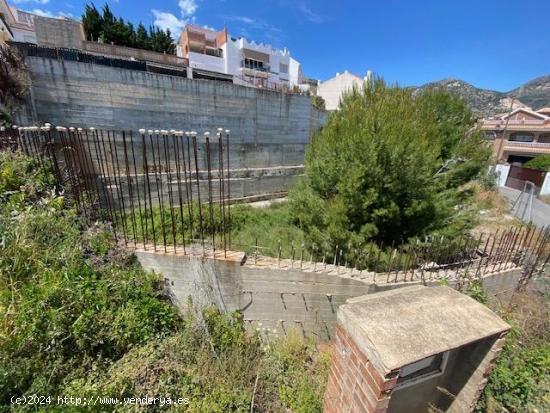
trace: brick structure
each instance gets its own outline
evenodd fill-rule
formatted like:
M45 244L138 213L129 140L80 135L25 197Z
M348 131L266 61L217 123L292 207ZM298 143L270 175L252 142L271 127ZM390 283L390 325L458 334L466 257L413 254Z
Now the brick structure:
M346 412L363 413L472 412L502 349L509 326L482 304L448 287L432 287L414 286L351 299L338 309L338 322L334 344L334 353L324 400L324 413Z
M324 399L324 413L357 412L386 412L389 402L389 396L397 380L397 373L391 373L385 376L381 375L369 360L366 355L358 346L350 335L345 331L341 325L337 325L334 346L333 358Z

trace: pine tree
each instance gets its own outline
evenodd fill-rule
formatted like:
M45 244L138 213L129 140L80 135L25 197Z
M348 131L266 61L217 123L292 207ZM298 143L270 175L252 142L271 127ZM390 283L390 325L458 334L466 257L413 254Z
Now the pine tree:
M339 110L332 114L324 128L313 137L306 153L306 172L304 180L290 192L290 204L293 217L306 234L310 245L323 246L323 250L333 250L337 245L341 248L349 245L352 250L360 250L373 241L387 245L398 245L418 237L431 234L443 234L457 236L464 233L473 222L472 208L468 208L473 194L460 188L485 169L490 155L480 132L475 129L475 121L469 109L462 100L443 91L433 90L414 96L411 90L386 86L381 79L366 85L363 90L354 90L342 99Z
M151 42L150 37L144 25L140 22L137 28L136 33L136 47L142 49L150 49L151 47Z
M103 26L103 19L96 7L92 2L91 5L86 4L84 13L82 16L82 21L87 40L97 41L101 35L102 30Z

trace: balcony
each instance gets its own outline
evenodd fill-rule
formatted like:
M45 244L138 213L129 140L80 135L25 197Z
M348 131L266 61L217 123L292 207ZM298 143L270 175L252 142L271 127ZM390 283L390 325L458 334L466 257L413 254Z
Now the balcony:
M527 153L540 154L550 154L550 143L544 143L535 141L531 142L525 142L505 140L504 142L503 149L505 151L523 152Z
M270 72L270 66L267 64L261 64L261 62L251 62L241 61L241 68L246 69L248 69L261 72Z

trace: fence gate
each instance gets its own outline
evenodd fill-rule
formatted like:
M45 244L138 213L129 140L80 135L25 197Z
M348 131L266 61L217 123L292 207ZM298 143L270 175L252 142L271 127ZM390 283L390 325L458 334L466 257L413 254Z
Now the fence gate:
M534 169L511 165L509 173L506 182L505 186L519 190L523 190L525 181L531 181L535 186L535 195L539 194L545 178L546 172Z

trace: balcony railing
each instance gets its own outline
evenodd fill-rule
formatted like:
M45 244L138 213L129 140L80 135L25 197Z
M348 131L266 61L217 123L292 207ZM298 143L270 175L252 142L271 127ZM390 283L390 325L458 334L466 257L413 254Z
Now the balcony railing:
M175 66L188 66L188 60L174 55L161 53L140 49L131 48L127 47L103 43L99 43L87 41L83 41L83 49L89 52L94 53L116 57L120 57L133 59Z
M269 65L265 65L261 67L256 66L245 62L246 61L241 61L241 68L242 68L259 71L260 72L270 72L270 67Z
M516 141L510 140L506 140L504 145L523 146L529 146L542 147L546 147L550 148L550 143L540 142L535 141L529 142Z

